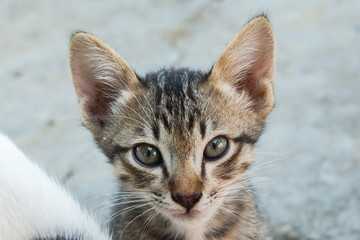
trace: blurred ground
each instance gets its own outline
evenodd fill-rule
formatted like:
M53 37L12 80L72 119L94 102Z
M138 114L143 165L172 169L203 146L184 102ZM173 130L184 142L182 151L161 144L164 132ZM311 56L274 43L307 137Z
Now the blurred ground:
M190 66L194 68L209 69L217 56L247 21L259 12L267 11L273 24L277 43L277 60L276 85L277 105L270 117L267 130L258 146L256 157L258 167L257 176L263 176L273 179L258 185L257 195L267 224L274 234L274 239L360 239L360 44L360 1L354 0L284 1L240 1L236 0L216 1L197 0L177 1L68 1L54 1L38 0L26 1L2 0L0 6L0 127L23 149L43 166L58 177L83 203L92 208L103 210L103 206L98 206L114 186L111 168L105 164L105 159L95 147L88 132L80 126L75 96L72 86L67 60L69 36L72 30L81 29L94 33L103 39L123 56L140 74L164 66Z

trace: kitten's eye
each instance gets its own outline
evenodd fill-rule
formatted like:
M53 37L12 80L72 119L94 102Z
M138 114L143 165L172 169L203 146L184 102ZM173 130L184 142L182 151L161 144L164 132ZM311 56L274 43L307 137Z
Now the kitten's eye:
M204 152L204 157L208 160L215 160L220 157L227 151L228 147L228 141L226 138L222 137L217 137L213 139L206 145Z
M151 145L147 144L143 144L136 146L134 149L134 154L137 161L146 166L152 167L158 165L161 161L161 155L159 150L155 147Z

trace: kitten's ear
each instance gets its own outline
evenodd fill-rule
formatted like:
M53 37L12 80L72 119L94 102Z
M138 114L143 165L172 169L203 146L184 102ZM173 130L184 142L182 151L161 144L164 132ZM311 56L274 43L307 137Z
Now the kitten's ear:
M248 96L254 110L265 117L270 111L274 104L273 86L274 64L274 40L271 25L266 17L261 16L250 21L227 47L217 60L212 70L210 77L210 81L230 94L240 97L244 93Z
M70 64L73 82L80 106L82 121L86 127L91 129L103 127L110 123L113 103L122 97L126 96L127 90L132 88L139 82L135 74L128 64L114 51L102 41L91 34L83 33L77 33L72 36L70 43Z

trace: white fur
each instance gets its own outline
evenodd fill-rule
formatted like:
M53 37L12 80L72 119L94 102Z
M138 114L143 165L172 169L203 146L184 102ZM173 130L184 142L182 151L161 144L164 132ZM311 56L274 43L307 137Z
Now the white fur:
M55 180L50 178L36 164L31 161L13 144L11 140L0 132L0 240L24 240L39 237L49 238L59 235L71 238L71 236L82 236L86 239L103 240L108 240L111 238L102 231L99 225L94 219L81 209L79 205Z

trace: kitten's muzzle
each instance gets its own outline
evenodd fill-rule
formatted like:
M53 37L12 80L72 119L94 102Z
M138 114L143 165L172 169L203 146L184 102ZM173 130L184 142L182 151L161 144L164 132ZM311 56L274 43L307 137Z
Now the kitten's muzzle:
M187 212L189 212L192 207L201 199L202 195L202 193L195 193L189 196L182 196L184 195L176 194L172 195L172 199L176 202L183 206L183 207L187 209Z

